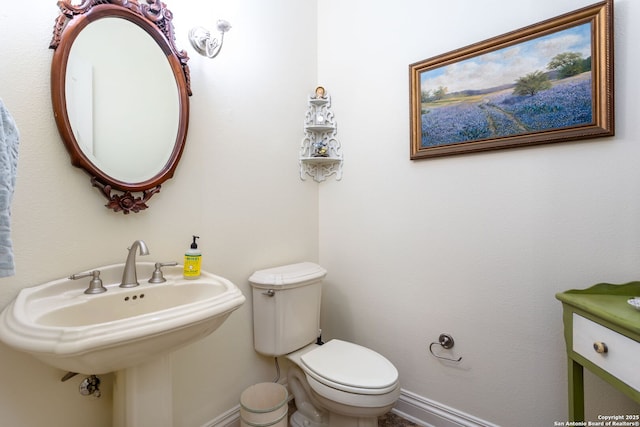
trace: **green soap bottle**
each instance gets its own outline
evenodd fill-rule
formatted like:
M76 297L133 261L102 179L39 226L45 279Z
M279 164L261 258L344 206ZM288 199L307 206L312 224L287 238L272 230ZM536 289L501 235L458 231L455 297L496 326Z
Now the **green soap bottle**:
M185 279L196 279L200 277L201 273L201 262L202 256L200 251L195 240L200 238L197 236L193 235L193 241L191 244L189 249L185 252L184 261L184 266L183 275Z

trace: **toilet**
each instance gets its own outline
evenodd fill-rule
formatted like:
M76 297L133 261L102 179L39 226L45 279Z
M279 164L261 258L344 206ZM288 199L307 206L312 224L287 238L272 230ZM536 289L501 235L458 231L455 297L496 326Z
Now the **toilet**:
M284 356L292 362L287 378L289 388L294 397L297 410L290 419L291 427L378 427L378 417L388 412L398 399L400 392L397 369L384 357L371 349L346 341L334 339L322 344L319 330L322 279L326 276L327 271L319 265L309 262L305 262L256 271L249 279L252 287L253 304L254 348L260 354L276 357Z

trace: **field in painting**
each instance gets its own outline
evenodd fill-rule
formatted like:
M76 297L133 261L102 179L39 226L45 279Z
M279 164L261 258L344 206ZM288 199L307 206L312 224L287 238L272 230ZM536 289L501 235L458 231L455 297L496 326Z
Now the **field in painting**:
M422 103L422 147L428 147L504 137L592 123L592 102L591 73L587 72L573 77L553 81L553 85L550 89L539 92L532 96L513 95L513 88L503 89L479 95L469 95L449 96L442 100Z

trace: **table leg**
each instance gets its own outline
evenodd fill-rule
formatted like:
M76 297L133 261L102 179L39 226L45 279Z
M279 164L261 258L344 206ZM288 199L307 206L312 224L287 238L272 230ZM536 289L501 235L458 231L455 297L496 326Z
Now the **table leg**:
M583 366L570 358L568 360L568 375L569 419L571 421L584 421L584 389Z

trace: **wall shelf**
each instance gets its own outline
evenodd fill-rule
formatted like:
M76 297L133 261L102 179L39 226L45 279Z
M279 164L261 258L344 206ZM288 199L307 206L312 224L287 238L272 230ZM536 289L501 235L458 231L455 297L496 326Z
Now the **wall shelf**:
M319 164L334 163L341 162L342 159L338 158L326 157L301 157L300 160L301 162L311 164Z
M305 126L305 131L312 132L329 132L335 130L335 126L323 125L312 125L308 126Z
M309 97L307 110L305 115L304 128L304 137L301 144L299 160L300 168L300 176L303 181L308 175L318 182L324 181L328 176L335 175L337 180L341 180L343 159L341 146L337 138L337 128L334 115L331 109L331 98L322 87L317 87L314 95Z

